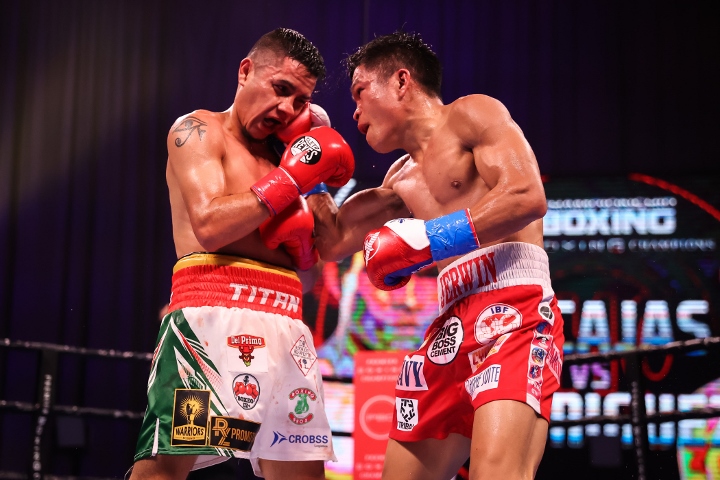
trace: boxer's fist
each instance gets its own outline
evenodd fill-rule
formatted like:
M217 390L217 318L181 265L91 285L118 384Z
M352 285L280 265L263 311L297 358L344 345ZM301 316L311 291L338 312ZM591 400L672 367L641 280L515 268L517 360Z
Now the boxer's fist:
M309 131L314 128L322 126L330 127L331 125L329 117L324 109L318 105L307 102L301 110L297 117L285 127L275 133L276 137L285 144L289 143L292 139L301 134Z
M425 231L425 222L419 219L405 218L388 222L378 230L371 231L365 238L364 247L364 256L368 278L373 285L382 290L393 290L401 287L408 283L412 274L432 264L433 260L429 241Z
M280 160L280 166L254 184L251 188L261 201L268 209L272 217L292 203L302 193L306 193L319 183L324 182L331 186L340 187L349 181L354 171L354 157L352 151L341 135L332 128L323 126L296 137L289 143Z
M319 256L314 244L313 232L314 228L314 220L313 215L303 197L298 197L293 203L277 215L266 220L259 228L261 238L265 246L270 249L275 249L282 245L292 259L293 265L301 270L308 270L318 262Z

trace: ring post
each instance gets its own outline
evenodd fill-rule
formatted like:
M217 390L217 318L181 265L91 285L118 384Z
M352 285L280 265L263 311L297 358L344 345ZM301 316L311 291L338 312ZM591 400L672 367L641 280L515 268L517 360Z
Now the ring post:
M44 476L45 467L44 463L49 459L49 449L47 436L45 433L47 429L48 420L54 404L56 387L55 387L58 363L58 352L48 349L43 349L41 354L38 375L37 403L39 410L35 417L35 428L33 440L33 446L32 459L30 471L30 477L34 480L41 480Z
M630 406L633 441L637 462L638 480L646 480L646 461L648 450L648 442L647 419L641 370L641 357L637 354L632 354L627 357L626 364L626 371L630 385L631 402Z

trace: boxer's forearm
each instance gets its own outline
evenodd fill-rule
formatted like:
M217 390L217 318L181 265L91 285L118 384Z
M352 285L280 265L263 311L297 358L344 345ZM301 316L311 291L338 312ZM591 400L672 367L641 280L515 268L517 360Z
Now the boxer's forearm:
M385 188L374 188L359 192L347 199L339 209L329 194L315 195L308 197L308 202L315 216L316 246L322 259L326 261L339 261L362 249L365 236L370 230L380 228L383 224L392 219L409 215L409 211L402 201L392 190Z

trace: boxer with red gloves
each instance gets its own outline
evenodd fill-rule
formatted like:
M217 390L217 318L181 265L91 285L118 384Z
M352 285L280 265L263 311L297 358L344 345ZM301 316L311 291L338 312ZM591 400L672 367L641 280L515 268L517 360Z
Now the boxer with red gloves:
M377 37L347 58L358 129L375 152L386 153L399 149L407 152L388 169L381 186L353 193L339 208L329 195L314 195L307 200L315 214L316 246L323 261L340 260L363 249L369 283L383 290L397 289L412 281L412 275L437 275L439 316L429 325L423 342L406 359L403 371L417 374L398 376L394 411L382 476L384 480L452 478L470 456L470 478L516 480L533 478L544 451L553 392L559 388L562 363L563 321L551 286L547 254L543 248L543 219L547 204L537 162L527 140L502 103L485 95L467 95L446 105L441 98L441 67L436 55L416 34L400 32Z
M427 221L410 218L392 220L379 229L371 231L366 237L364 244L364 255L368 277L374 286L383 290L394 290L407 284L413 273L447 258L466 254L480 247L468 209Z
M282 246L292 258L293 265L301 270L307 270L313 267L318 261L318 253L314 245L314 218L304 197L300 196L296 198L294 202L277 215L268 219L259 227L260 235L266 247L273 250Z
M351 176L354 168L353 153L338 132L331 128L325 111L310 102L318 80L325 76L325 66L317 49L297 31L281 28L260 37L239 66L236 91L231 107L218 113L200 109L176 119L167 136L168 162L166 172L176 256L168 313L163 317L148 384L148 405L140 432L131 480L158 478L186 478L190 470L211 466L230 456L249 459L257 476L270 479L324 479L324 461L335 460L331 431L324 407L318 362L299 362L292 352L301 351L304 360L315 354L313 335L303 321L302 294L311 289L320 272L313 236L314 217L303 196L322 182L341 187ZM314 392L312 431L313 443L272 442L275 431L292 438L305 436L307 427L287 421L287 401L296 389ZM195 424L179 413L194 410ZM277 152L277 137L287 144ZM230 430L239 435L223 435Z
M352 151L340 134L330 127L323 126L301 134L290 141L281 158L280 165L254 184L251 188L273 216L282 211L300 195L308 192L321 182L331 186L340 187L349 181L354 171L354 157Z

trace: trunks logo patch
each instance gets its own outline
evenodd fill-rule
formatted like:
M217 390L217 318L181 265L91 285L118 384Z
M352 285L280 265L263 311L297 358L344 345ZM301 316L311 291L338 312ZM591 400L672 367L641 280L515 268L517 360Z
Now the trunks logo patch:
M419 414L418 411L418 399L397 398L395 399L396 405L397 429L403 431L411 431L418 423Z
M459 350L464 338L464 332L461 320L457 317L450 317L438 330L435 336L432 340L427 351L427 357L432 363L442 365L448 364L454 360Z
M238 404L245 410L251 410L258 403L260 392L260 385L257 379L253 375L247 374L239 374L233 381L233 394Z
M510 336L512 333L508 333L501 336L493 343L486 345L468 353L468 356L471 368L473 374L477 372L488 357L498 352L502 346Z
M267 343L263 337L245 334L240 334L227 337L227 345L230 349L226 355L226 365L227 371L235 373L246 372L260 373L268 371L268 352Z
M287 442L286 447L289 445L311 445L315 447L328 447L330 440L330 436L326 434L305 434L301 435L293 434L287 434L273 430L273 439L270 447L274 447L276 445L281 446L283 442ZM320 429L310 429L309 433L316 432L320 432Z
M211 431L209 445L211 446L243 451L247 452L251 450L257 434L262 424L232 417L220 416L212 416L210 427Z
M174 393L173 414L171 438L171 446L205 446L208 440L207 427L209 418L210 390L176 389Z
M245 367L250 367L255 356L252 355L255 349L267 347L263 337L248 335L235 335L233 336L227 337L227 345L230 347L237 348L239 352L239 357L242 361Z
M304 335L302 335L291 348L290 353L301 372L306 376L317 359L316 355L307 342Z
M557 346L553 342L552 346L547 355L547 365L552 373L556 378L557 382L560 383L560 377L562 370L562 366L563 362L561 353Z
M299 425L303 425L311 421L315 417L311 410L314 410L314 403L317 399L317 395L311 390L307 388L297 388L290 393L289 396L291 412L288 414L288 418L294 423ZM308 402L309 399L312 403L312 404Z
M484 309L477 318L475 325L475 337L478 343L484 345L501 335L505 333L510 332L520 327L522 323L522 314L516 309L510 305L497 303L489 306Z
M476 375L470 378L465 381L465 389L470 396L473 401L480 392L497 388L499 384L501 369L501 365L493 364L488 367Z
M416 391L429 390L423 373L424 361L424 357L420 355L413 355L412 357L406 356L396 383L397 390Z
M544 302L539 304L538 308L538 312L542 318L546 320L551 323L555 322L554 321L554 314L549 304L549 303Z

